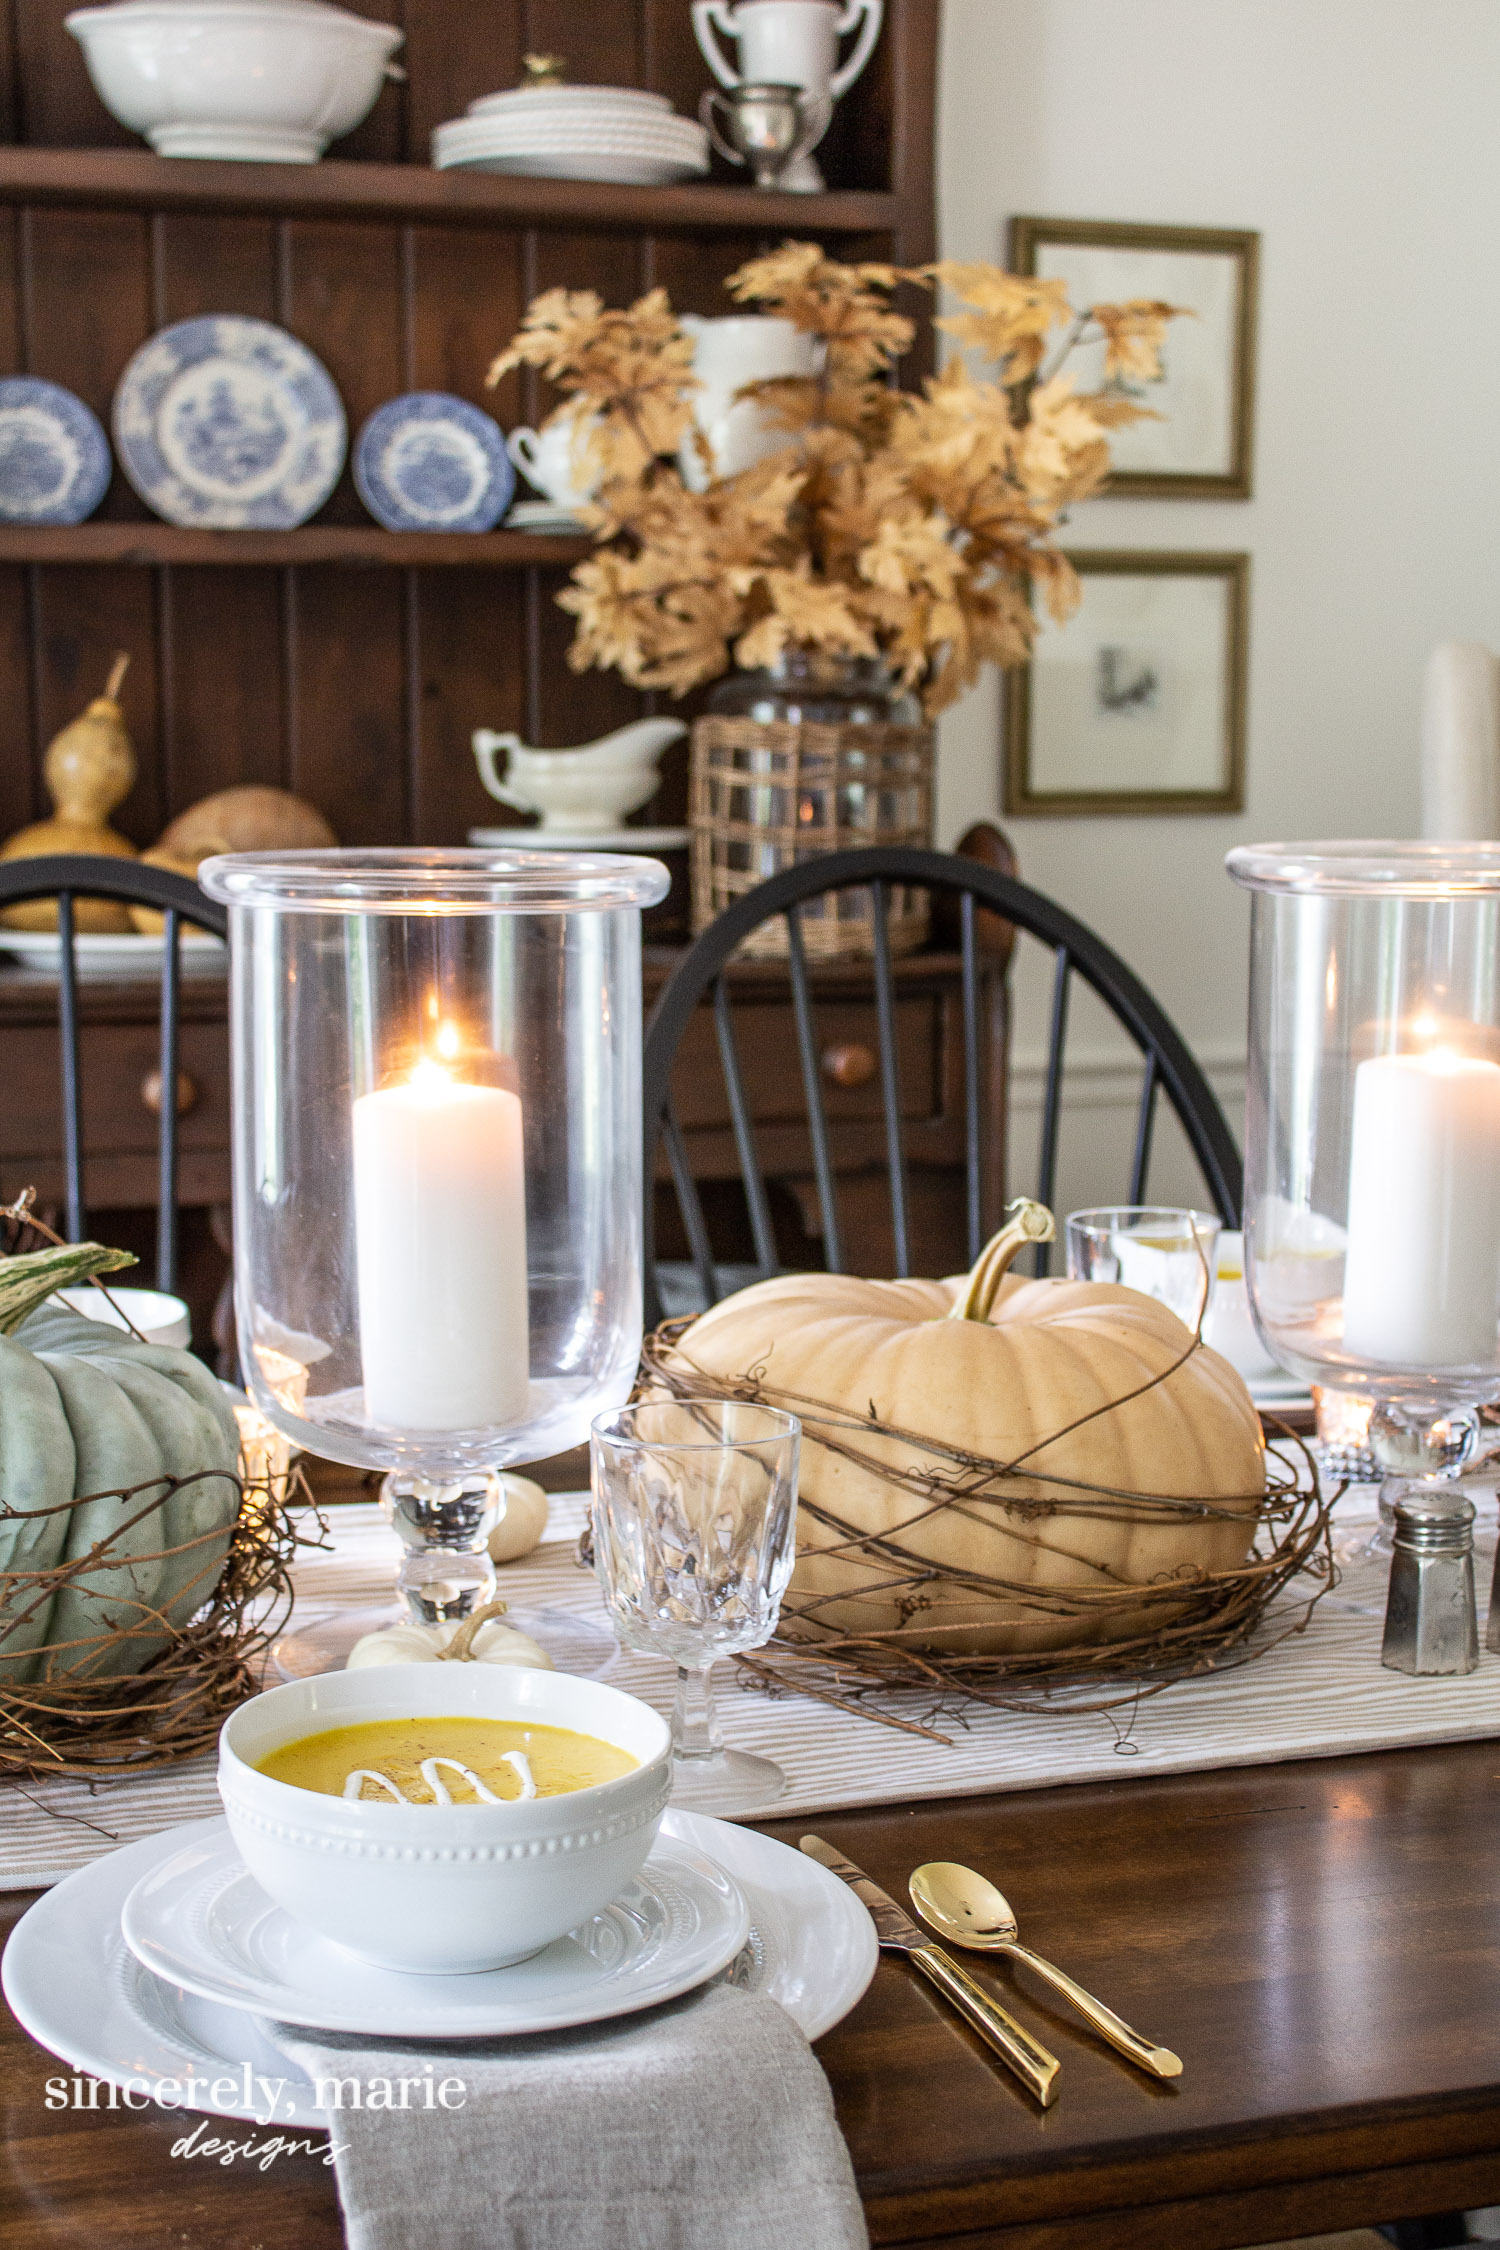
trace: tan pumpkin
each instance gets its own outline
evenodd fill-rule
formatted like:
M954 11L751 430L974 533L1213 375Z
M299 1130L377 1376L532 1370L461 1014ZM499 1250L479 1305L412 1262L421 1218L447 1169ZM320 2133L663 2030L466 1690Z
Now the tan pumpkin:
M962 1582L967 1573L1070 1597L1119 1593L1187 1569L1235 1569L1251 1546L1266 1467L1260 1421L1242 1379L1222 1357L1201 1345L1170 1373L1193 1339L1172 1311L1133 1290L1106 1284L1007 1278L1005 1270L1025 1241L1051 1237L1051 1215L1031 1204L991 1243L972 1275L945 1280L884 1281L795 1273L746 1288L703 1315L681 1339L674 1363L730 1385L753 1371L772 1402L821 1401L835 1419L804 1411L799 1558L792 1583L799 1609L816 1597L818 1622L841 1631L897 1631L914 1647L1000 1654L1120 1639L1163 1614L1117 1601L1072 1615ZM873 1432L876 1421L958 1450L1036 1470L940 1508L820 1443L820 1428L879 1463L959 1479L962 1464ZM1070 1480L1112 1492L1211 1501L1226 1512L1208 1516L1094 1513ZM848 1536L889 1540L885 1554L849 1551ZM911 1557L939 1574L914 1588Z

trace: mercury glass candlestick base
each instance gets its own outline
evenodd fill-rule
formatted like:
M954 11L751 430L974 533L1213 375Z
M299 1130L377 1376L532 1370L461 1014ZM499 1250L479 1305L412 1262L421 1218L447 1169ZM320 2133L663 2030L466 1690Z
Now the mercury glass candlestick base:
M1371 1415L1368 1437L1369 1448L1384 1473L1378 1503L1379 1521L1366 1553L1387 1555L1392 1552L1395 1501L1414 1489L1427 1485L1437 1489L1462 1474L1476 1448L1479 1426L1477 1414L1467 1409L1434 1418L1422 1411L1382 1404Z
M430 1625L461 1621L494 1598L496 1579L488 1548L489 1535L504 1514L505 1492L499 1475L491 1469L440 1480L394 1471L381 1482L380 1507L402 1543L403 1553L396 1583L414 1621Z

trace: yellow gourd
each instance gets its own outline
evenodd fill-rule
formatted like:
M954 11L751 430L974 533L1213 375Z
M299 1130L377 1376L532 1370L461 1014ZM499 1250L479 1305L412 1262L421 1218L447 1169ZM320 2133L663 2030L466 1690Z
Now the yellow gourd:
M137 849L108 825L108 816L129 793L136 779L138 763L117 697L130 659L124 653L116 657L105 691L52 739L44 758L43 777L55 808L53 818L22 829L0 846L0 858L11 859L57 854L87 854L135 858ZM127 932L133 927L127 908L105 901L81 900L75 904L75 928L93 934ZM49 899L8 907L0 916L6 926L28 930L56 930L57 904Z
M819 1623L843 1631L897 1630L915 1647L1000 1653L1118 1639L1136 1623L1114 1603L1104 1617L1056 1614L960 1581L965 1572L1051 1592L1128 1590L1186 1568L1233 1569L1246 1559L1266 1478L1261 1423L1241 1377L1164 1306L1132 1290L1107 1284L1008 1278L1005 1269L1026 1241L1051 1237L1051 1214L1026 1204L966 1277L891 1282L800 1272L748 1287L703 1315L680 1340L675 1363L726 1383L754 1374L772 1402L820 1401L832 1416L805 1411L796 1596L819 1599ZM1029 1471L943 1508L820 1443L820 1429L878 1463L961 1482L963 1464L875 1432L877 1423ZM1142 1520L1142 1508L1089 1512L1090 1495L1068 1481L1116 1493L1214 1501L1221 1513ZM888 1553L849 1550L849 1535L888 1539ZM935 1570L932 1580L914 1587L912 1559Z

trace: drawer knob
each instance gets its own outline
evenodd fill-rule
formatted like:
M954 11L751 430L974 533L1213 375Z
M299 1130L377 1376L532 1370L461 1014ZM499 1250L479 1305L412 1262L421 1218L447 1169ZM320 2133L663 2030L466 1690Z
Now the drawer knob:
M154 1115L161 1115L163 1083L160 1070L153 1070L142 1080L140 1093L143 1104ZM176 1110L179 1116L189 1113L197 1104L199 1091L193 1078L185 1072L178 1072Z
M834 1084L845 1089L856 1088L867 1083L874 1077L877 1067L876 1057L868 1047L859 1043L851 1042L828 1047L820 1058L823 1074Z

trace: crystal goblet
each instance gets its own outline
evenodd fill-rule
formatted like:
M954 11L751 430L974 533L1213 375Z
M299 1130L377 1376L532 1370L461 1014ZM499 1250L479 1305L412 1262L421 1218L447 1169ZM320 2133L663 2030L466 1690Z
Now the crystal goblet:
M674 1803L713 1813L742 1812L770 1802L785 1789L785 1775L774 1761L724 1746L709 1677L716 1658L760 1646L773 1634L794 1561L800 1424L793 1415L757 1403L713 1399L645 1401L596 1418L590 1438L594 1566L619 1639L639 1653L663 1657L677 1665L678 1685L673 1715Z
M1121 1284L1167 1305L1191 1331L1197 1331L1213 1296L1220 1222L1215 1215L1199 1211L1153 1206L1112 1206L1075 1212L1065 1220L1067 1268L1070 1278Z

